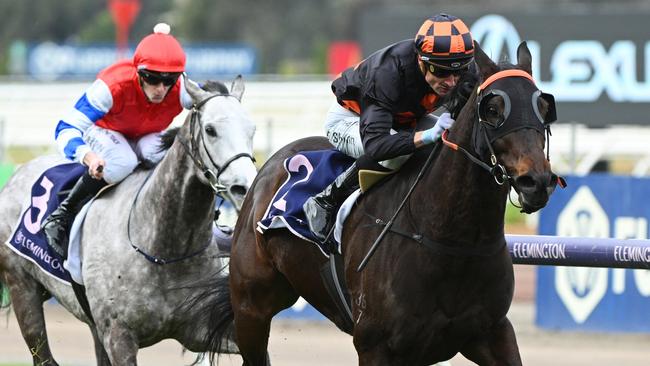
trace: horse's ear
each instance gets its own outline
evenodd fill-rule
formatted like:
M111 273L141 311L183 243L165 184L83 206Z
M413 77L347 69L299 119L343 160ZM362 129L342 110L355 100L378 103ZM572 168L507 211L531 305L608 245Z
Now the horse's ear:
M242 76L238 75L233 82L231 86L230 94L234 96L235 96L240 102L245 89Z
M185 78L185 87L189 95L191 96L194 103L198 103L211 95L210 93L200 88L198 84L188 78Z
M476 64L478 67L480 75L482 80L486 80L490 76L498 71L498 67L484 52L477 41L474 41L474 55Z
M517 51L518 65L523 71L525 71L532 76L532 58L529 49L528 49L526 41L523 41L518 47Z

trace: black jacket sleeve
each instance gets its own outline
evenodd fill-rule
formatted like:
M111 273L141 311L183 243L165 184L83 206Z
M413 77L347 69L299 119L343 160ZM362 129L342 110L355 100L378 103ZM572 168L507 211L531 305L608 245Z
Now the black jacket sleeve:
M390 110L375 103L371 103L362 106L362 112L360 120L360 132L364 148L364 152L377 161L381 161L403 155L409 154L415 151L414 136L415 131L399 131L391 135L391 130L393 123L393 115Z

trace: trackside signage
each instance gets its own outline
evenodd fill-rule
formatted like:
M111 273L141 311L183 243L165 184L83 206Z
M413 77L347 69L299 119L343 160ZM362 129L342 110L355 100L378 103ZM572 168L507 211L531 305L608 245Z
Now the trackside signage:
M537 311L536 322L538 326L550 329L635 332L650 332L650 318L646 315L650 306L650 271L625 269L539 266L538 270L536 307ZM563 190L556 190L547 206L540 214L539 233L543 235L552 235L596 238L647 239L650 219L650 205L646 204L650 191L650 179L601 175L593 175L582 177L568 177L569 187ZM622 262L635 261L650 264L650 248L634 245L627 246L623 242L612 249L613 260ZM561 255L562 248L523 248L519 251L533 251L540 255ZM594 252L602 251L594 240Z
M118 59L116 48L112 45L77 46L56 44L51 42L45 42L28 47L27 58L27 73L38 80L49 81L76 78L94 78L98 72ZM232 44L202 44L184 46L187 58L186 72L193 78L205 77L212 78L224 75L251 74L256 72L256 50L252 47L246 45ZM133 48L124 57L132 58Z

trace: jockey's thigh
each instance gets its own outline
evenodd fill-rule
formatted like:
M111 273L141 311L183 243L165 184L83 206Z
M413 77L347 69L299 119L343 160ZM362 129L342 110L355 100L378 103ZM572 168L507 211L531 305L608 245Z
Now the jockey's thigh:
M330 142L340 151L351 157L358 158L364 154L364 150L359 128L360 116L353 112L341 106L335 101L330 108L327 114L325 125L326 134ZM382 166L392 171L398 170L412 155L408 154L378 162ZM397 132L391 128L390 133L395 135Z
M105 166L103 172L104 180L110 184L119 182L131 173L139 163L138 159L129 142L121 133L96 126L92 126L84 133L84 140L92 150L105 161Z
M329 141L340 151L353 158L357 158L363 155L364 151L359 128L360 116L355 113L344 108L335 101L328 111L325 123L325 131Z
M162 133L157 132L148 134L140 138L135 145L135 152L138 157L143 161L147 161L156 164L164 157L166 151L161 149L162 143L161 139Z

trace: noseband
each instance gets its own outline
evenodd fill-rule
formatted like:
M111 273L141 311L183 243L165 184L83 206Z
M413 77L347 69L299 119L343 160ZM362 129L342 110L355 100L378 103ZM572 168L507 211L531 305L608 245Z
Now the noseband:
M218 93L213 94L197 103L192 106L190 118L190 140L184 141L179 135L179 140L189 154L196 166L200 169L214 191L218 193L228 190L223 184L219 183L219 177L229 166L233 162L239 158L246 157L255 162L255 158L250 154L244 152L236 154L231 157L221 166L215 162L209 151L205 145L205 141L201 131L202 124L199 116L201 107L205 105L209 100L215 97L222 96L226 97L231 95L227 94ZM201 157L199 150L199 144L203 149L207 155L213 168L216 169L216 173L205 164Z

